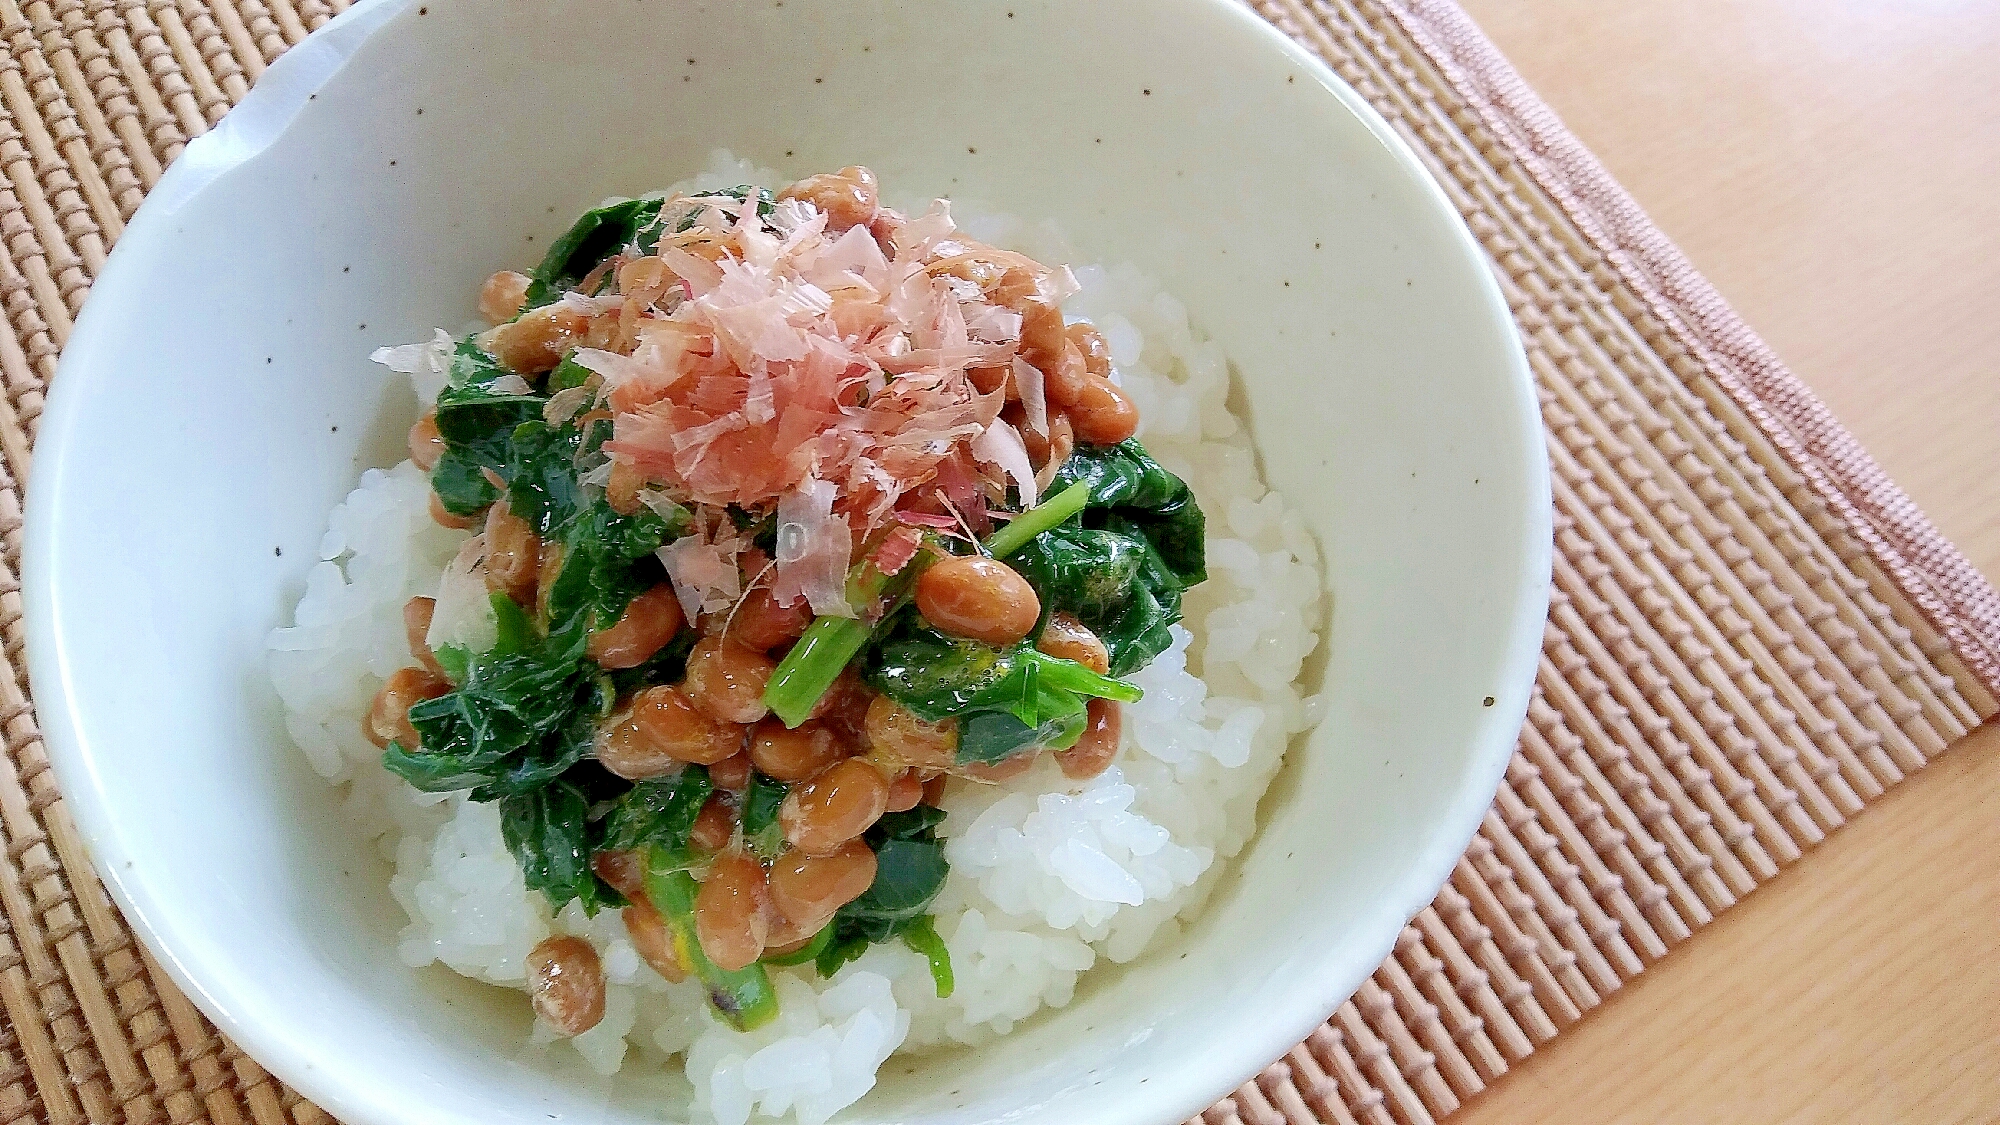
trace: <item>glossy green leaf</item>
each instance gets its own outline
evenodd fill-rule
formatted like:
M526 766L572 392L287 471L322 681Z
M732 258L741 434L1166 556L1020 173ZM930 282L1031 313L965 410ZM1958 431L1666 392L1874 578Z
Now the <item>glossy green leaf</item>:
M500 803L503 839L522 869L527 887L543 892L556 906L580 899L588 913L624 901L595 875L589 859L595 848L587 815L589 804L582 792L574 786L558 782L504 798Z
M615 850L633 850L647 845L677 852L686 849L694 823L714 787L705 767L690 765L674 776L638 782L616 800L606 818L602 847Z
M552 243L531 278L527 293L526 308L535 308L555 301L571 289L603 261L636 241L642 252L657 244L658 231L647 231L661 213L660 199L631 199L611 203L589 210Z

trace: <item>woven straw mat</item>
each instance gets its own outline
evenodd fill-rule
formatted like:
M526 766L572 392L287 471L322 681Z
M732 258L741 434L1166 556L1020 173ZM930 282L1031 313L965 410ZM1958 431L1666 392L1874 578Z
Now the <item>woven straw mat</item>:
M1709 287L1447 0L1253 0L1256 9L1322 57L1389 120L1428 164L1491 257L1537 373L1554 471L1557 546L1553 598L1537 693L1505 784L1448 886L1405 930L1391 958L1307 1041L1199 1118L1205 1125L1435 1122L1461 1104L1991 713L2000 683L2000 600ZM0 1122L327 1122L215 1032L130 935L94 876L50 774L26 694L17 581L21 490L45 386L95 271L162 168L238 100L271 60L335 14L344 0L0 0L0 242L0 297L11 332L0 333L0 444L6 478L0 492L0 614L10 675L1 677L0 825L9 862L0 866Z

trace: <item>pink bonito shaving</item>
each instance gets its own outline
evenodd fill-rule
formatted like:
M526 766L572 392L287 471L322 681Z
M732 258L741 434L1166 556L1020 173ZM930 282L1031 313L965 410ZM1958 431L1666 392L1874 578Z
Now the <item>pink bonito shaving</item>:
M1022 356L1024 315L1031 305L1055 306L1075 285L1068 273L964 237L941 200L913 219L886 208L823 210L814 203L814 178L778 193L771 206L747 205L730 195L678 196L664 202L654 254L615 258L609 277L652 279L642 293L596 295L597 314L577 361L597 375L615 428L605 452L681 502L777 519L780 539L771 590L780 606L806 599L816 614L845 613L844 576L858 556L901 568L915 549L908 534L884 542L893 527L987 525L986 509L1033 504L1036 491L1033 436L1047 433L1049 407L1040 373ZM744 545L718 530L674 544L663 556L688 616L710 610L732 587L722 577Z

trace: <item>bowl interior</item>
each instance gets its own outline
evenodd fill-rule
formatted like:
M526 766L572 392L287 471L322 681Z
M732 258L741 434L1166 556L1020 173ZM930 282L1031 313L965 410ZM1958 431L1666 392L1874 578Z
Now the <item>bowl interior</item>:
M610 194L634 194L687 176L719 145L791 174L865 162L891 185L1060 222L1085 260L1130 261L1159 278L1230 353L1269 481L1302 511L1323 544L1336 607L1324 646L1328 718L1293 754L1263 807L1264 829L1200 920L1132 965L1091 973L1075 1004L979 1052L890 1062L877 1089L842 1121L1180 1121L1291 1045L1358 983L1447 874L1492 793L1526 703L1545 596L1549 545L1546 471L1531 393L1506 311L1474 247L1434 184L1351 92L1242 8L1215 0L955 5L933 19L868 0L764 0L746 5L580 0L502 6L377 0L279 64L242 114L190 152L127 232L76 330L43 423L29 510L28 588L34 685L62 781L99 864L128 915L212 1017L277 1073L351 1123L658 1120L673 1083L602 1085L520 1047L527 1019L517 996L397 962L386 868L345 826L326 787L285 742L261 647L298 595L330 509L364 467L394 463L414 407L406 388L364 359L371 347L462 325L486 272L530 264L570 217Z

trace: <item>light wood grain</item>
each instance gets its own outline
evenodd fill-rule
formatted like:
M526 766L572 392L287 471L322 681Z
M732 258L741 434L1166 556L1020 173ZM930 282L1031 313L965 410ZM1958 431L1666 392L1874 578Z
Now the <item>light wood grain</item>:
M1460 0L1529 80L1721 290L1989 577L2000 574L2000 203L2000 5L1987 0L1678 0L1673 4L1560 0ZM1977 733L1677 951L1455 1116L1455 1122L1941 1122L2000 1121L2000 731Z
M2000 889L1993 862L2000 853L2000 728L1976 732L1798 864L1749 898L1451 1118L1456 1125L1546 1122L1839 1122L1848 1125L1927 1125L2000 1119Z
M1990 578L2000 574L2000 239L2000 4L1989 0L1682 0L1633 4L1592 0L1461 0L1465 7L1537 90L1789 365L1817 391L1915 499Z

